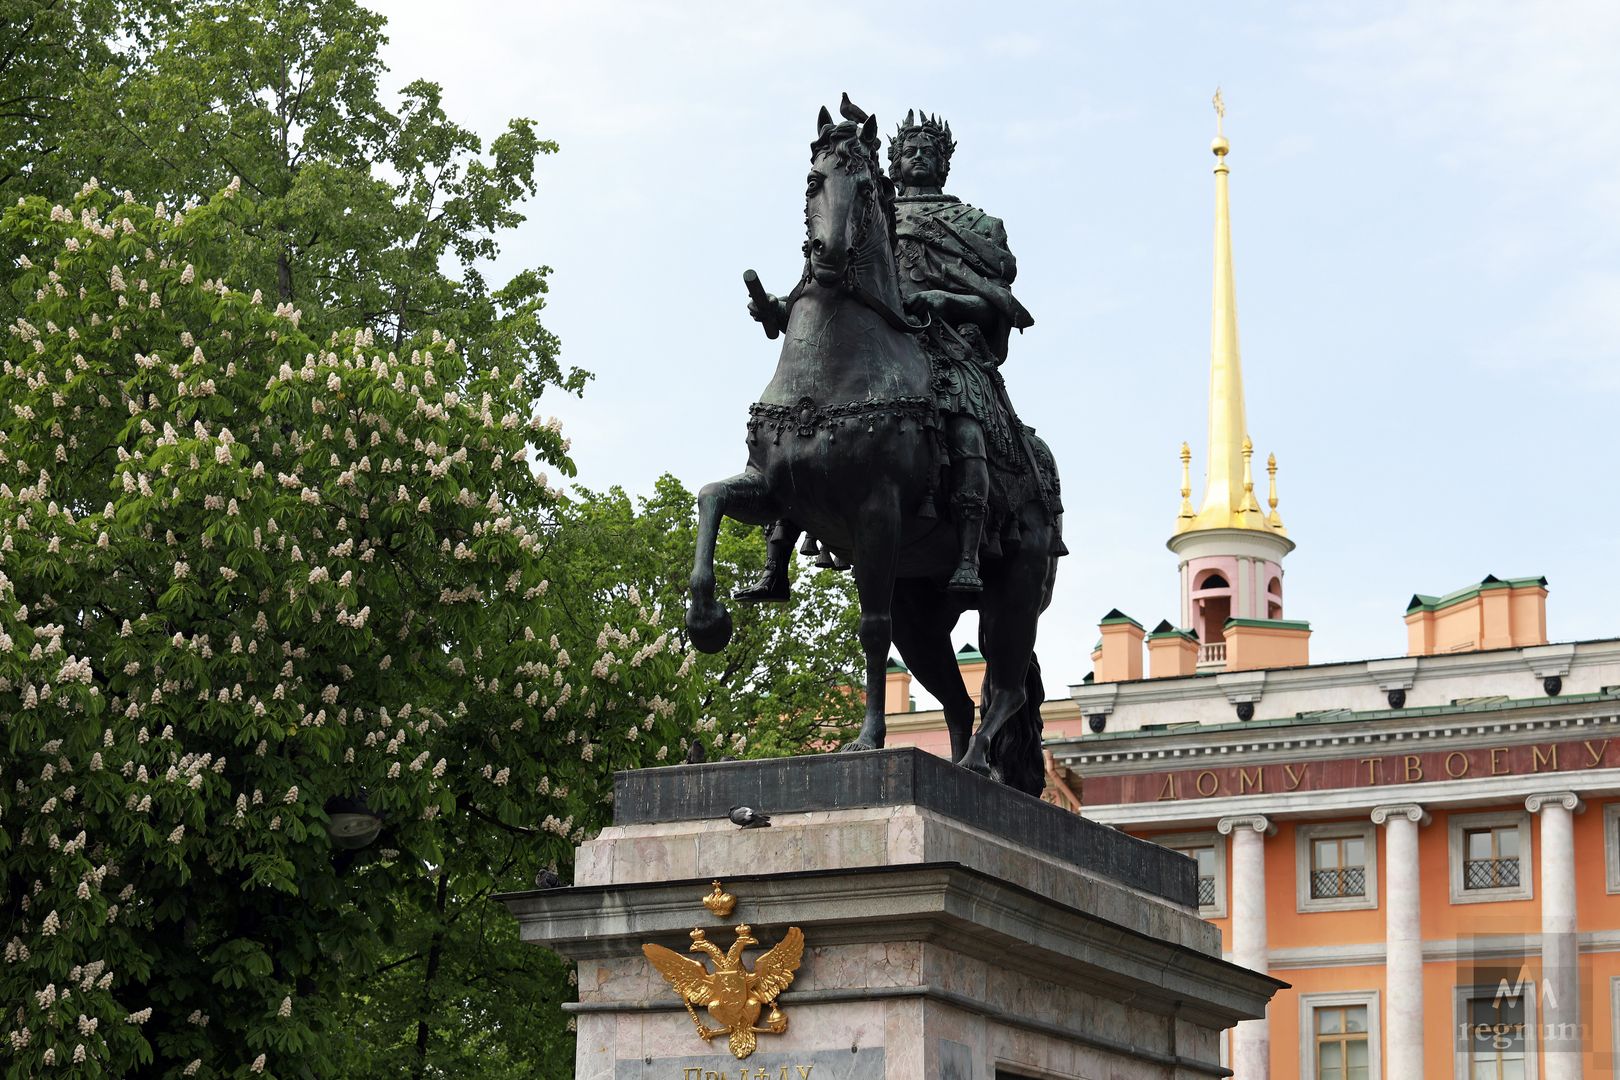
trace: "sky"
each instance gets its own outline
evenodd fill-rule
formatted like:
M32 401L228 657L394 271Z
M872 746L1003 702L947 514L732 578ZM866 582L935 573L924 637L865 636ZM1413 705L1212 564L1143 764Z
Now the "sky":
M814 4L377 0L389 20L387 59L399 87L419 76L441 82L450 115L490 139L514 116L530 117L561 152L543 161L527 222L505 238L495 275L543 264L553 269L546 325L561 338L564 360L596 374L584 397L542 403L564 421L583 484L646 493L664 471L694 489L743 467L746 413L772 372L778 350L747 317L741 271L754 267L772 292L791 289L801 265L803 179L817 111L845 91L889 133L908 108L943 114L958 144L946 190L1004 220L1020 268L1015 290L1036 324L1012 342L1004 373L1015 408L1051 444L1063 480L1068 548L1038 642L1052 697L1087 674L1099 618L1116 607L1149 627L1178 613L1177 561L1165 547L1179 503L1179 444L1192 443L1195 505L1201 495L1208 389L1215 87L1226 99L1236 285L1249 425L1258 465L1277 454L1281 516L1298 547L1285 561L1286 617L1310 621L1313 662L1403 655L1407 600L1498 577L1547 576L1552 641L1620 636L1614 555L1620 547L1615 435L1620 393L1620 64L1620 6L1609 2L1240 3Z

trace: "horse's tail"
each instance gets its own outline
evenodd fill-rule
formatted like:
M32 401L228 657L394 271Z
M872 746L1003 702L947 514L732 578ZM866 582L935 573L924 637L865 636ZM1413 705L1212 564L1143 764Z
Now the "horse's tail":
M1041 706L1044 700L1044 685L1037 656L1031 654L1025 680L1025 702L1019 710L1008 718L989 746L987 756L995 776L1002 782L1016 789L1038 797L1043 793L1046 781L1043 751Z

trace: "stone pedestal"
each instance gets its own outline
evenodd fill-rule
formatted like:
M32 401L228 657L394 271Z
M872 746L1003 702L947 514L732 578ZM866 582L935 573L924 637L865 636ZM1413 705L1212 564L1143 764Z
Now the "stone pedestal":
M578 849L574 887L505 896L526 941L545 945L579 964L575 1080L1061 1080L1185 1080L1229 1075L1219 1064L1219 1031L1259 1015L1281 982L1222 961L1219 932L1197 916L1195 871L1191 860L987 781L919 750L899 749L862 754L672 767L619 774L615 783L615 825ZM741 923L761 942L747 953L750 964L794 925L806 939L802 965L778 1004L789 1025L783 1034L760 1034L757 1051L738 1061L720 1038L704 1044L684 1005L640 951L650 941L687 955L694 927L724 950ZM700 904L715 878L737 899L736 910L721 919ZM725 818L736 803L772 814L770 828L742 830Z

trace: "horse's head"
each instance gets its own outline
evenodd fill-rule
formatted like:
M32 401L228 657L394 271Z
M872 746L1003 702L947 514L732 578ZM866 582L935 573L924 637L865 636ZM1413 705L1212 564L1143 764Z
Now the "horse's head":
M804 248L811 276L821 286L832 287L847 279L874 241L888 247L888 207L892 205L892 183L879 165L879 141L876 119L853 106L845 94L840 110L846 120L835 124L825 106L820 110L806 194L807 239Z

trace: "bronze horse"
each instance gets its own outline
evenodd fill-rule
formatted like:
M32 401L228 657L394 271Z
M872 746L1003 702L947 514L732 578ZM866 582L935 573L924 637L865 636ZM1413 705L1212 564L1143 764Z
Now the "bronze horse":
M1036 497L1012 509L1021 542L984 561L981 594L948 593L943 586L958 563L958 541L941 488L940 419L933 399L933 364L919 337L922 327L903 314L894 258L892 183L879 165L876 119L846 104L843 123L834 124L826 108L820 110L806 195L806 264L799 284L788 298L782 350L774 375L749 414L747 465L738 475L703 486L698 497L699 523L686 624L695 648L720 651L731 637L731 615L716 597L714 554L721 516L761 526L785 518L819 539L826 550L852 565L861 609L859 636L865 659L865 718L858 736L845 750L881 748L885 738L885 672L892 643L920 683L941 700L956 762L1037 796L1044 787L1039 708L1044 695L1034 651L1038 618L1051 599L1062 518ZM981 725L973 732L974 707L963 684L949 635L964 609L976 605L980 612L980 648L986 659Z

